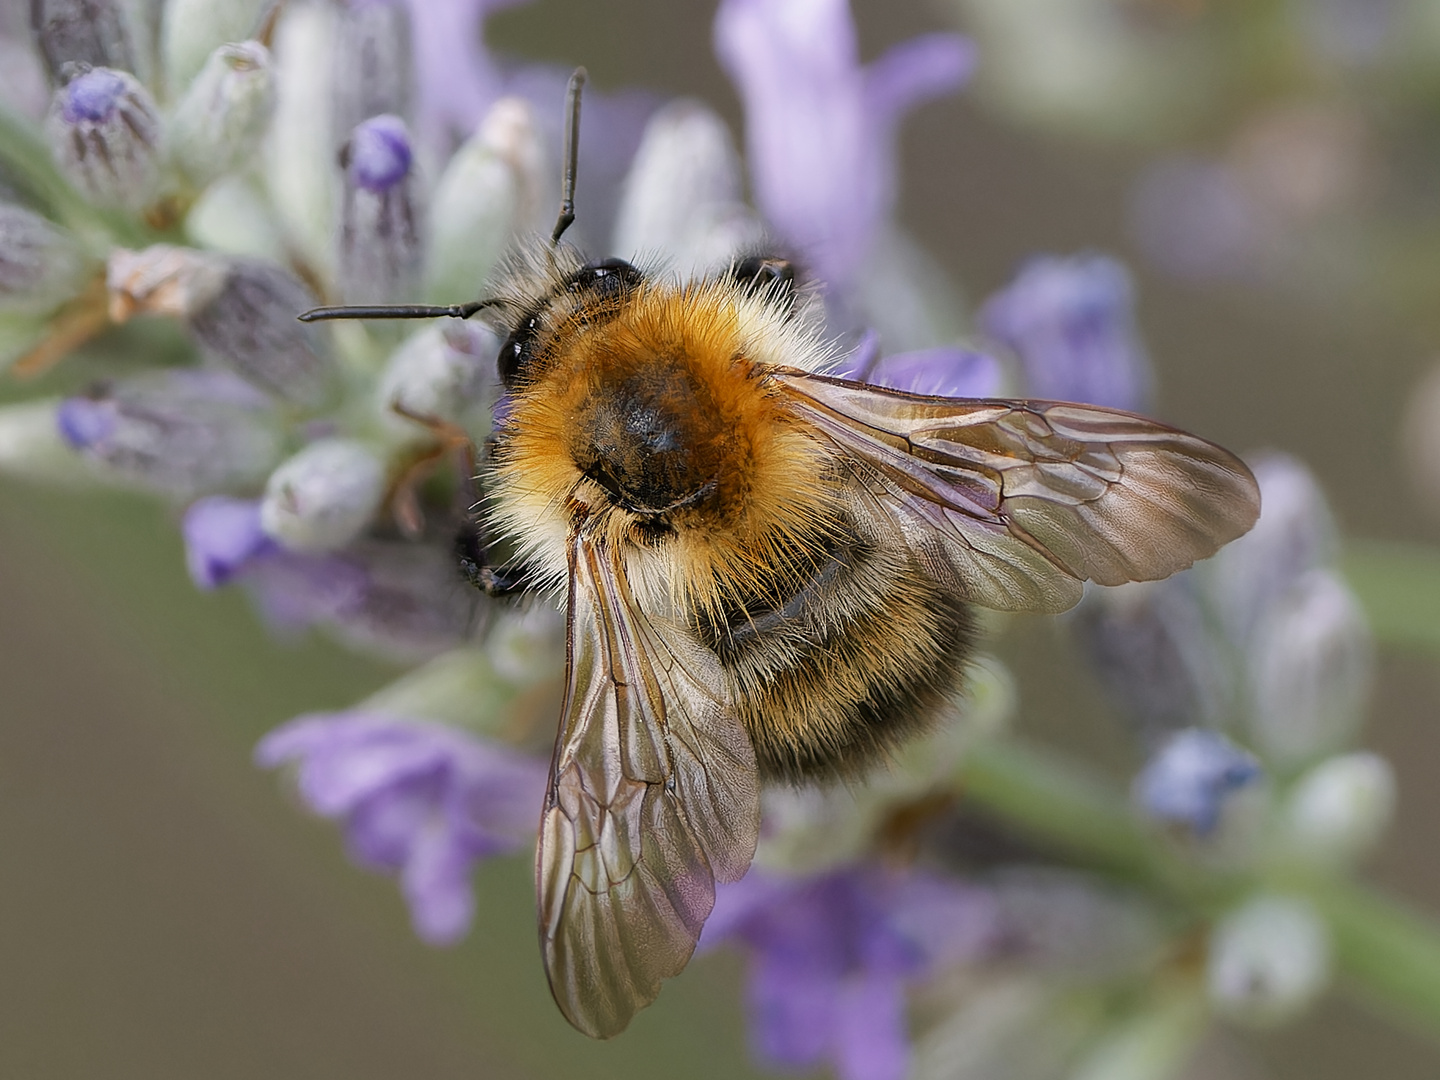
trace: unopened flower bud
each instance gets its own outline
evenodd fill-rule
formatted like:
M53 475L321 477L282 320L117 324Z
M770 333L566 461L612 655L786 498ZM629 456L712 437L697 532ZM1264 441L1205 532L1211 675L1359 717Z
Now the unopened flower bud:
M226 0L222 4L210 0L166 0L161 43L167 85L178 95L200 71L217 48L227 43L254 39L273 4L273 0Z
M223 259L194 249L169 245L155 245L142 250L115 249L108 260L106 282L109 293L109 313L113 322L123 323L138 314L185 318L212 300L224 285L227 269Z
M1164 822L1183 825L1200 835L1210 833L1219 822L1227 798L1235 792L1255 782L1263 773L1254 757L1216 731L1190 727L1172 736L1147 763L1134 782L1134 797L1145 814Z
M156 106L148 91L129 73L106 68L96 68L78 76L56 94L47 124L51 147L59 167L74 184L98 204L138 211L152 202L160 185L161 128Z
M1358 752L1333 757L1322 762L1298 780L1284 809L1285 842L1294 850L1315 862L1342 865L1363 853L1377 841L1393 817L1396 795L1395 776L1388 762L1374 753Z
M1049 257L1033 259L1004 290L987 300L978 317L987 335L1015 351L1025 369L1028 390L1033 396L1129 409L1143 409L1150 395L1151 369L1134 321L1132 281L1124 265L1108 256L1092 254L1068 258Z
M1321 569L1307 573L1271 605L1257 626L1249 646L1250 707L1249 724L1254 746L1282 766L1297 766L1344 747L1360 728L1373 671L1373 645L1366 622L1354 597L1337 577Z
M56 415L60 432L73 447L104 467L113 478L168 495L185 497L252 484L264 477L278 457L279 437L267 400L242 380L222 371L168 370L117 382L63 402Z
M63 84L74 74L87 68L110 68L131 71L135 70L133 49L123 7L117 0L36 0L31 6L32 25L40 52L55 84Z
M335 68L333 123L336 134L332 145L340 145L357 125L368 118L386 114L409 115L413 82L410 16L405 4L394 0L350 0L340 7L335 43L336 54L345 60Z
M1208 587L1230 634L1238 641L1245 641L1268 610L1300 577L1333 561L1338 546L1335 526L1323 495L1310 472L1298 461L1283 454L1270 454L1250 461L1261 492L1262 508L1260 517L1249 533L1221 549L1205 569Z
M64 438L57 423L57 411L60 403L54 400L41 400L0 406L0 474L51 484L82 483L95 480L95 472L86 461L75 454L72 445Z
M662 251L675 261L675 269L686 273L703 272L722 264L736 252L754 248L764 237L759 221L743 204L740 162L726 125L717 115L700 104L682 100L660 110L650 119L627 180L615 230L615 249L624 252Z
M1295 898L1259 895L1224 917L1213 929L1210 936L1207 979L1210 999L1218 1010L1237 1021L1258 1026L1271 1025L1294 1017L1317 998L1329 980L1330 944L1325 924L1308 902Z
M261 524L266 533L292 551L319 552L339 549L353 540L364 530L380 506L384 494L386 474L384 464L368 445L352 439L330 438L314 442L280 465L269 477L261 507Z
M348 303L381 303L399 300L413 293L421 254L412 179L413 157L408 132L400 118L388 115L371 118L356 127L343 155L346 174L338 269L341 293Z
M275 89L269 51L261 43L251 41L223 45L214 51L175 108L169 124L170 148L178 165L193 182L201 186L249 162L257 150L275 108Z
M192 579L200 589L214 589L231 581L254 560L278 549L275 541L265 534L260 525L259 501L218 495L201 498L186 509L181 526L186 552L186 563Z
M266 260L235 258L228 261L224 283L209 302L197 307L189 315L189 329L205 352L258 387L287 400L309 406L322 403L332 390L335 369L325 335L315 326L299 322L296 316L316 303L308 289L287 270Z
M380 377L377 401L382 423L401 436L414 435L420 431L416 418L459 423L473 407L491 405L498 387L494 359L500 345L491 331L473 322L447 321L412 336L395 352Z
M38 314L47 312L79 292L87 267L87 260L79 244L70 234L30 211L12 204L0 202L0 312Z
M492 107L477 133L460 146L441 175L435 189L427 236L427 294L442 303L476 295L516 232L525 228L545 183L540 173L544 155L531 106L517 98L503 98Z

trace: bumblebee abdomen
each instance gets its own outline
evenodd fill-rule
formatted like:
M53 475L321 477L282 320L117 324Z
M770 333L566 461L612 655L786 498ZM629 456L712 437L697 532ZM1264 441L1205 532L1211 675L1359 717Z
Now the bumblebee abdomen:
M754 746L762 778L799 782L860 774L909 739L930 727L962 686L964 662L975 638L972 613L926 571L908 549L852 539L838 546L791 595L753 604L733 613L730 625L721 629L699 627L701 638L715 651L735 682L737 707Z

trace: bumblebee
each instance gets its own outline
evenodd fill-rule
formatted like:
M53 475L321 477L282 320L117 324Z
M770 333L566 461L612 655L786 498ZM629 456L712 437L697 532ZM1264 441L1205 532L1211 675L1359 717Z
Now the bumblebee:
M781 258L746 258L711 279L668 281L615 258L591 263L557 242L573 215L574 135L581 73L570 94L565 206L553 237L490 299L453 308L321 309L309 316L486 314L509 333L497 362L506 397L483 475L482 528L514 549L514 560L487 579L496 591L529 590L565 598L568 630L566 688L537 850L540 939L550 987L567 1020L591 1037L613 1037L687 964L714 901L715 884L743 876L756 849L761 783L857 775L932 722L956 690L975 633L972 607L1058 613L1076 604L1086 580L1106 585L1165 578L1249 530L1259 513L1259 491L1246 465L1218 446L1129 412L1062 402L920 396L821 374L832 356L797 304L793 270Z

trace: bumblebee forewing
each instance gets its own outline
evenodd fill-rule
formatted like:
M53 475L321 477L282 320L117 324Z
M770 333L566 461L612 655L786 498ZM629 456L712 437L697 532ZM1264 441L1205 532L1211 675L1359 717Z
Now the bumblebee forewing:
M668 621L650 619L638 610L613 552L582 529L571 541L567 692L537 856L542 948L552 992L571 1024L593 1037L611 1037L659 993L661 981L684 969L714 903L714 883L740 877L753 856L759 825L758 788L754 751L729 705L726 679L718 660Z
M944 399L912 395L782 368L771 375L788 393L794 410L822 430L850 460L863 464L866 484L879 486L877 498L922 551L928 539L941 542L963 597L981 605L1006 610L1061 611L1079 601L1082 579L1109 585L1162 578L1209 555L1250 528L1259 513L1259 493L1249 469L1236 457L1204 440L1129 413L1078 404L1033 401Z

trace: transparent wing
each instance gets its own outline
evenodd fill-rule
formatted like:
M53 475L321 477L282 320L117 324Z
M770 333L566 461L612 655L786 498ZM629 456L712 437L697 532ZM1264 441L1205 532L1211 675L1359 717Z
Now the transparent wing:
M778 367L770 377L785 392L793 411L816 426L845 453L878 510L893 520L922 555L949 568L961 596L983 606L1006 610L1063 611L1079 600L1084 579L1107 585L1162 578L1207 556L1251 528L1259 513L1259 491L1249 470L1237 457L1207 441L1127 412L1071 403L993 399L947 399L909 394Z
M566 695L537 855L540 931L547 975L556 1001L573 1026L595 1038L611 1037L624 1029L634 1013L657 997L661 981L682 971L714 903L714 884L742 877L753 856L760 822L755 751L729 704L724 675L716 658L673 624L648 618L637 609L616 556L582 532L571 541Z

